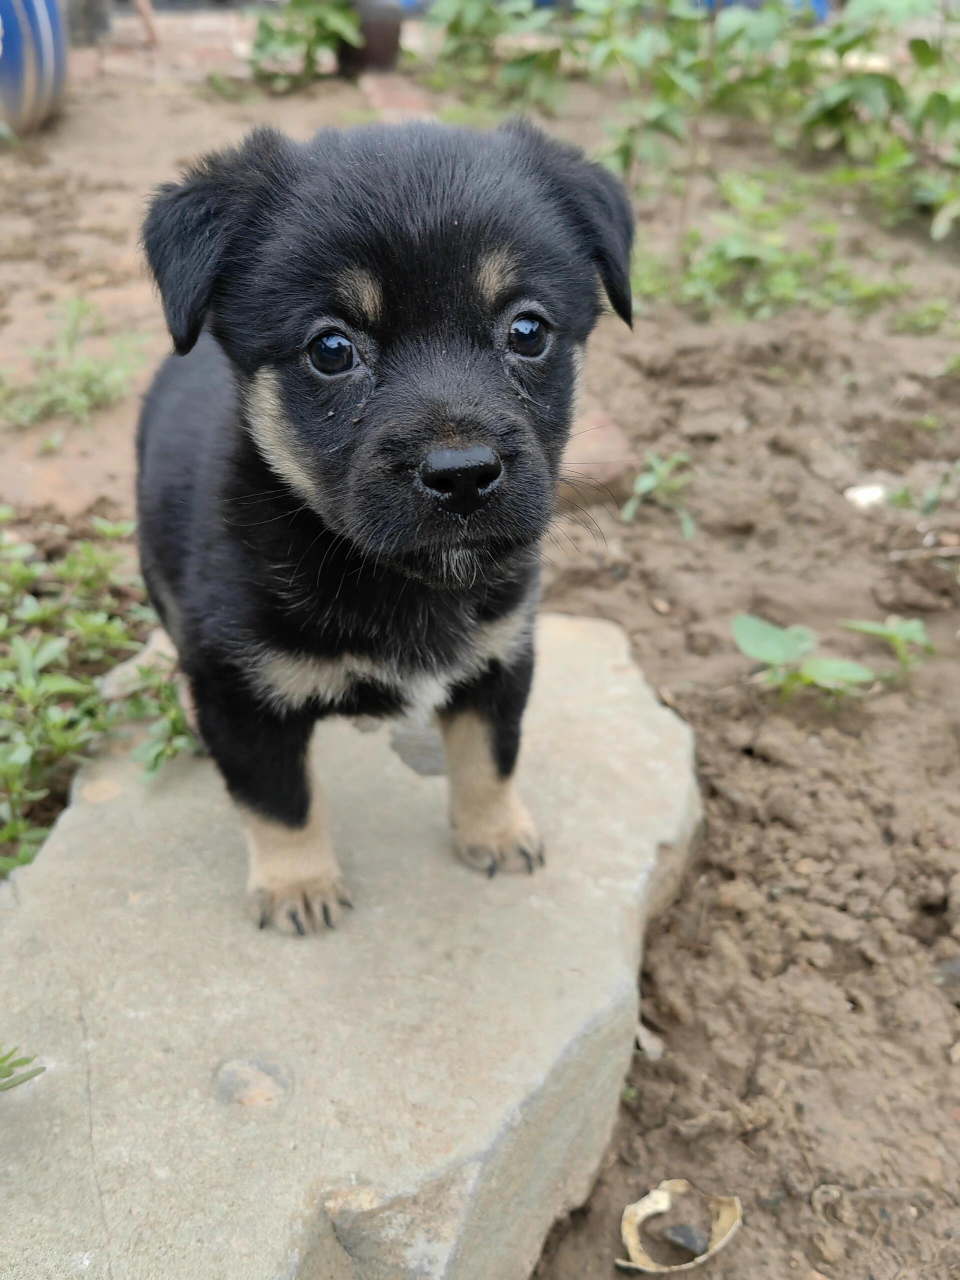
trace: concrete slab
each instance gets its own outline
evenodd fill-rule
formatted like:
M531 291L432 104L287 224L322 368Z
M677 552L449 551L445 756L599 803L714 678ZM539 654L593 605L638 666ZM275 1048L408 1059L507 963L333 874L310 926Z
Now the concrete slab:
M648 689L630 658L625 635L610 623L554 616L540 624L538 675L526 730L520 781L547 840L547 868L533 877L481 878L458 862L449 847L443 778L414 773L392 748L388 730L362 735L346 722L322 726L316 745L343 865L357 909L336 933L298 941L252 928L244 911L245 854L238 824L210 762L180 761L150 782L127 757L101 761L82 772L69 807L37 861L0 888L0 947L4 972L0 1034L48 1066L39 1078L0 1096L0 1275L11 1280L100 1280L525 1280L554 1219L586 1198L611 1131L637 1020L637 976L643 922L673 892L700 815L690 732Z

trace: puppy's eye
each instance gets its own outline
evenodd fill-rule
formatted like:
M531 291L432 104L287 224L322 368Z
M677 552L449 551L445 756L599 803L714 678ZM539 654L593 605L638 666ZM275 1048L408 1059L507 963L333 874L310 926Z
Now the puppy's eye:
M318 372L327 376L331 376L351 370L358 362L354 345L344 334L331 330L320 334L310 345L308 352L311 363Z
M542 355L547 346L549 331L545 322L536 315L520 315L511 325L508 341L509 349L516 354L530 358Z

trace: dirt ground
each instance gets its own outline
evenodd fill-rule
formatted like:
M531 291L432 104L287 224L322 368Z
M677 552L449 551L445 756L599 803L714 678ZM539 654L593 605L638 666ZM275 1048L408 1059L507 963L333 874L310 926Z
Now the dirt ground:
M798 1276L807 1280L941 1280L960 1275L960 1050L960 925L960 684L958 673L960 507L954 499L927 516L886 506L862 512L843 496L849 486L876 480L921 491L960 457L960 376L939 376L958 338L890 336L887 311L868 320L796 311L766 322L697 324L665 306L641 314L631 335L611 318L601 323L588 359L588 395L623 429L636 453L687 451L696 475L687 500L699 531L687 541L671 513L647 506L630 526L610 506L592 505L593 530L565 521L548 548L546 605L611 618L625 626L646 676L697 732L708 827L680 900L649 933L642 976L645 1020L666 1046L658 1062L637 1054L611 1151L590 1204L555 1229L537 1273L539 1280L604 1280L614 1273L622 1208L666 1177L687 1177L705 1191L740 1195L746 1220L738 1239L703 1272L719 1280ZM128 399L84 427L66 427L58 452L38 452L58 424L0 434L0 500L27 506L50 503L69 515L104 497L130 511L135 402L167 340L136 250L144 194L196 152L237 139L250 124L268 119L296 135L370 114L359 89L326 83L307 97L223 102L178 79L114 72L76 82L63 121L19 150L0 156L0 365L9 376L27 371L29 350L52 336L54 301L83 293L107 317L108 335L135 335L144 361ZM740 610L817 628L831 650L884 668L882 649L837 627L839 618L882 618L888 611L925 618L938 652L909 681L833 708L804 695L782 704L761 693L730 639L730 617ZM884 233L850 209L839 211L843 247L866 272L900 267L916 289L911 304L936 295L960 308L960 264L917 237ZM678 212L670 198L640 200L641 240L667 253ZM581 95L557 129L590 143L598 137L596 101ZM724 164L736 163L735 139L717 139Z

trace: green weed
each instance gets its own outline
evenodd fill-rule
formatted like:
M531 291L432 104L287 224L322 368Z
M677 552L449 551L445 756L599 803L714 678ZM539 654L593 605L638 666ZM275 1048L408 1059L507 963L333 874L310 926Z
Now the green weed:
M562 50L559 42L508 54L503 47L506 42L533 35L543 30L553 20L550 11L536 8L535 0L436 0L429 12L428 22L443 29L443 43L430 82L438 89L457 88L470 94L492 94L495 98L518 101L552 112L558 104L563 82L559 74Z
M46 1068L42 1066L26 1070L36 1060L31 1057L15 1057L19 1050L15 1048L4 1053L0 1045L0 1091L4 1091L22 1084L40 1075Z
M136 575L124 571L116 539L130 536L130 522L93 521L99 541L76 541L64 555L51 559L12 533L13 509L0 507L0 756L0 876L31 860L65 799L69 779L78 761L114 726L132 716L146 716L155 723L151 731L163 744L155 763L192 745L184 724L174 710L174 687L152 675L145 689L133 697L109 703L101 693L98 677L102 672L138 648L154 619L145 605L142 585Z
M901 677L906 677L910 671L923 661L922 655L934 653L934 649L922 620L903 618L897 615L889 615L883 623L869 620L844 620L839 624L848 630L878 638L890 647L898 663Z
M651 502L677 515L683 536L690 539L696 532L695 521L681 501L681 495L695 478L689 470L689 457L683 453L676 453L665 459L652 452L646 456L646 467L635 477L632 495L622 507L621 517L624 522L631 522L635 517L642 502Z
M315 79L318 74L318 57L323 51L336 52L342 44L361 48L363 40L356 10L345 0L286 0L274 14L261 14L258 19L250 55L250 63L255 76L274 93L285 93Z
M33 354L33 378L18 384L8 384L0 375L0 420L12 426L26 427L58 415L66 416L77 422L85 422L94 410L114 403L126 395L130 375L137 362L136 354L129 343L114 341L111 357L90 356L81 350L84 340L92 334L102 332L103 323L95 307L84 299L74 299L63 308L60 329L52 343Z
M888 327L892 333L926 335L937 333L950 317L951 305L946 299L932 299L915 307L898 311L891 317Z
M849 264L837 257L834 238L826 233L815 238L809 248L794 248L777 232L761 232L729 217L714 219L722 234L708 241L697 231L686 236L684 265L673 272L641 253L636 259L632 279L639 298L668 297L704 320L723 308L743 317L764 318L798 305L821 310L837 306L852 309L857 315L865 315L902 294L907 286L895 278L873 281L857 274Z
M220 71L211 71L206 77L201 88L201 96L234 103L243 103L251 101L255 95L251 90L250 84L241 78L230 76Z
M732 624L733 637L740 652L763 665L762 680L768 686L778 689L782 697L787 697L801 687L812 687L835 696L852 693L857 687L875 682L878 677L871 669L850 660L817 655L818 638L810 628L798 625L782 628L752 615L742 614L734 617Z

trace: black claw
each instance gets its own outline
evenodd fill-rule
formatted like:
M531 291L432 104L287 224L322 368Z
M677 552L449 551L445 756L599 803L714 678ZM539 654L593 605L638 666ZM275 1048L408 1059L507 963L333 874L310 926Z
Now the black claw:
M305 936L306 930L302 922L296 909L291 908L288 913L289 918L293 924L297 932L301 936Z
M534 858L526 849L522 848L519 851L525 863L528 874L533 875L535 869Z
M267 926L269 920L269 916L268 912L264 910L260 915L258 927L262 930Z
M538 865L542 867L545 866L545 857L544 853L542 849L538 851L537 858Z
M330 929L334 928L334 925L330 910L325 901L322 905L322 912L325 925Z
M354 909L354 905L350 899L345 896L341 895L338 899L339 904L345 908L352 910Z
M486 872L487 878L492 879L497 874L498 866L496 860L492 860L489 865Z

